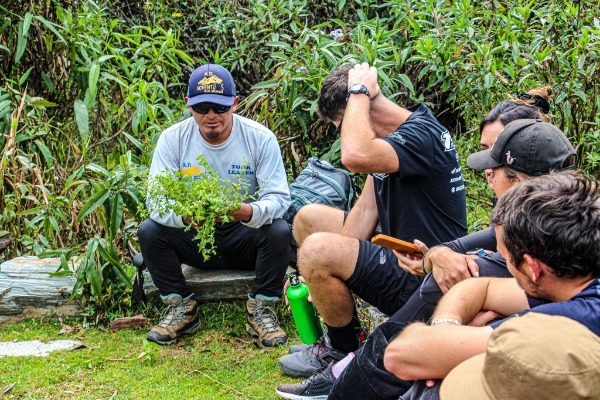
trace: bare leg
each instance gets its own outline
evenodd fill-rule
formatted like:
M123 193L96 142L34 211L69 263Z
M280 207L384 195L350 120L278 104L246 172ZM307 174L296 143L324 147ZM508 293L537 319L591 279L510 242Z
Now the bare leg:
M346 285L345 281L353 274L358 256L359 246L359 240L337 234L325 232L318 232L306 238L299 252L299 270L309 286L313 301L325 323L332 327L343 327L349 324L352 320L354 305L351 291Z
M340 233L344 222L344 211L320 204L310 204L301 208L295 216L293 226L294 235L299 247L309 235L316 232L327 232Z

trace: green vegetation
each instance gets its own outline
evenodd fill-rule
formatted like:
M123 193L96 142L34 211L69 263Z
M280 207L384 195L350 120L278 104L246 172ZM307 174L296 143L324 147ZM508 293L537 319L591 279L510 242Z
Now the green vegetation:
M178 170L173 174L167 171L163 174L156 175L149 180L147 189L148 197L152 203L155 210L161 215L165 214L172 210L177 215L190 217L189 225L196 227L197 233L195 237L198 241L199 250L206 261L217 252L214 248L215 224L220 221L225 222L230 220L230 213L238 209L243 201L248 198L247 189L243 180L232 181L220 178L217 171L210 167L204 157L200 155L198 159L200 170L202 174L201 179L193 179L192 175L182 176Z
M14 240L3 256L7 258L22 254L77 256L82 258L76 294L86 301L91 313L101 320L130 309L130 258L138 249L135 236L145 195L137 189L149 163L159 132L188 115L183 101L188 73L203 62L219 62L232 71L241 95L240 112L269 126L278 136L290 177L298 174L308 156L325 154L336 163L339 159L334 129L316 118L315 102L321 81L339 63L365 60L379 67L383 91L403 105L425 102L454 134L463 161L476 147L478 121L496 102L544 83L554 88L552 117L577 147L581 168L596 176L600 175L600 82L596 79L600 66L600 25L595 4L588 2L494 0L486 2L429 0L347 1L264 0L180 2L154 1L108 2L53 0L42 2L27 0L0 5L0 146L3 150L0 166L0 233L11 232ZM491 196L480 175L464 169L468 188L470 226L473 230L487 223Z
M46 357L4 357L0 363L0 390L14 383L14 387L2 397L8 399L205 399L271 399L275 397L274 388L278 383L291 383L297 381L284 375L279 369L277 359L287 352L287 347L265 350L259 348L245 331L245 312L242 302L210 304L201 306L203 326L197 334L183 339L173 346L162 347L145 341L146 329L140 329L111 332L97 327L86 327L69 322L70 327L54 323L30 321L0 328L0 341L50 340L76 340L82 342L87 348L65 352L55 352ZM290 318L281 322L288 333L294 333Z

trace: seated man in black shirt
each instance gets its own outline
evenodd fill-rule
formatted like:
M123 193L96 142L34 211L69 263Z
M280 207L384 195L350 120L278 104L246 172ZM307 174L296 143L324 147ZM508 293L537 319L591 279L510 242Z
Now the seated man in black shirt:
M390 315L401 307L421 283L421 279L403 271L392 251L368 242L377 226L381 226L382 233L411 242L418 237L430 247L466 234L466 213L464 184L456 150L448 130L441 125L423 104L411 111L397 105L383 95L377 82L377 69L365 64L343 66L335 70L323 83L318 103L321 117L334 123L341 131L341 154L343 164L353 172L369 173L361 196L345 220L343 212L324 206L306 206L299 211L294 226L295 235L300 247L298 261L300 271L308 284L315 304L328 329L327 333L316 344L280 358L280 366L284 372L295 377L306 377L326 367L333 360L338 360L359 347L360 322L356 316L352 292Z

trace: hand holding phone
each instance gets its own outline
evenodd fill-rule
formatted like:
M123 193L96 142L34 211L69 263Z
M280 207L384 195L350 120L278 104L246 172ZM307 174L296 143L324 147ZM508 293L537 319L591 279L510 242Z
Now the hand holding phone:
M371 242L378 245L410 255L423 255L414 244L387 235L379 234L372 237Z

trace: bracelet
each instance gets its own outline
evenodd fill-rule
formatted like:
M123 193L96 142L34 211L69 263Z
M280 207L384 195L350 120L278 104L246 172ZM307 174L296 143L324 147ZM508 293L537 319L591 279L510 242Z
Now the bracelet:
M425 268L425 256L423 256L422 261L422 271L424 276L428 275L427 274L427 272Z
M439 318L441 319L437 319L429 324L432 326L434 326L445 323L449 323L457 325L462 325L458 320L449 318Z

